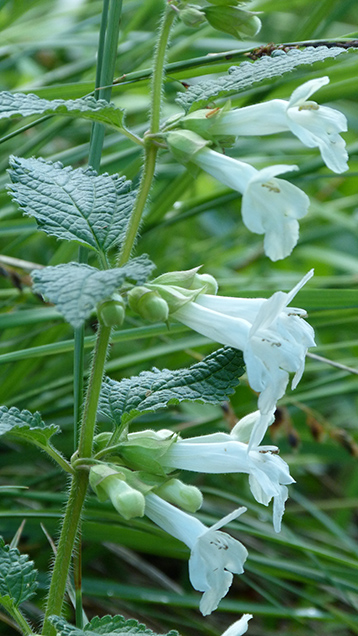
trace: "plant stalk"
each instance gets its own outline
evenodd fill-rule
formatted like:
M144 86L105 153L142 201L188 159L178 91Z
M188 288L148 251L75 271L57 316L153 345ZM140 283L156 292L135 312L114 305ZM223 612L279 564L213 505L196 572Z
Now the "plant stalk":
M12 617L21 629L24 636L33 636L34 633L31 627L25 618L17 607L13 606L10 611L10 609L8 609L8 610Z
M99 38L97 64L95 84L95 98L110 101L111 91L111 86L105 89L100 88L104 85L112 85L117 54L120 20L122 8L122 0L103 0L102 12ZM78 426L80 421L83 402L84 374L84 326L75 330L74 337L75 344L74 349L74 447L76 451L78 439ZM105 128L103 124L96 122L92 126L88 164L97 171L99 170L105 132ZM76 626L82 628L82 590L76 583L80 582L82 577L80 551L81 553L81 542L79 537L77 550L78 554L74 562L74 568L76 603ZM87 262L87 249L80 246L79 257L79 262ZM108 265L104 255L101 263L104 268Z
M57 550L50 586L42 634L46 636L55 636L56 631L49 621L50 615L61 615L70 563L75 543L88 484L88 471L79 471L73 477ZM100 325L93 358L91 372L82 419L78 453L79 457L91 457L98 402L101 386L111 329Z
M117 265L121 266L127 262L129 258L134 245L147 199L150 191L155 171L157 153L159 148L148 138L146 142L143 170L136 200L132 212L125 237L118 258ZM151 90L151 106L150 125L149 134L153 135L159 132L160 126L161 103L165 73L164 67L171 28L176 15L172 6L167 4L160 26L158 44L155 53L153 63L153 70Z

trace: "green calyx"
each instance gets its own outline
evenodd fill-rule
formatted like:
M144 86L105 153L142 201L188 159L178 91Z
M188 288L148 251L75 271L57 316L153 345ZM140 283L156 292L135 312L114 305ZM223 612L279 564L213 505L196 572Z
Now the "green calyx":
M260 31L261 25L260 19L252 12L241 9L235 6L223 4L224 5L206 7L202 9L210 25L214 28L225 33L232 35L238 39L242 39L244 37L253 37Z
M155 475L164 476L172 469L165 468L160 461L162 457L176 440L177 435L171 431L164 430L157 432L150 430L145 430L140 432L129 434L127 440L121 444L118 451L122 460L131 468L139 471L144 470Z
M190 130L198 134L202 137L222 146L230 146L234 144L235 140L235 135L227 135L217 134L216 129L216 125L220 120L223 114L229 112L231 108L231 104L229 100L222 108L206 109L200 109L192 112L183 117L179 122L182 127Z
M201 491L197 487L183 483L180 479L172 478L163 484L155 488L154 492L162 498L171 503L178 506L188 512L194 513L202 506L203 498Z
M102 302L97 305L97 312L98 318L100 323L107 327L120 327L123 323L125 316L125 304L123 298L117 294L113 294L111 298Z
M174 130L166 134L166 141L169 149L175 158L182 163L187 163L193 160L194 155L207 146L210 142L204 139L194 132L189 130Z
M162 275L153 280L148 286L151 289L155 289L166 302L169 308L169 314L173 313L186 304L195 300L202 293L216 294L218 286L216 280L210 274L198 274L200 267L189 270L169 272Z
M139 286L133 288L128 294L128 302L131 309L137 313L143 318L152 322L166 322L169 315L169 307L158 291L143 286Z
M201 25L206 22L206 18L204 13L197 6L193 5L187 5L185 8L179 11L179 19L186 25L190 27L195 28Z

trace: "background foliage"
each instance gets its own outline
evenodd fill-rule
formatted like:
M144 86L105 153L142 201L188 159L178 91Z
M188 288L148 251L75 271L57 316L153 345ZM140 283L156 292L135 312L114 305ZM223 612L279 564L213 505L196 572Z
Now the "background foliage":
M83 550L85 610L89 617L110 612L133 616L159 633L176 627L184 634L217 634L246 610L256 615L249 628L251 636L262 634L358 634L357 461L357 311L358 301L357 86L358 55L353 49L334 60L299 67L289 74L256 85L231 99L234 106L289 95L302 81L327 74L332 81L316 97L345 113L349 121L348 144L351 171L338 176L326 170L316 150L309 151L290 135L243 139L236 150L239 159L299 164L301 170L293 179L311 198L310 212L301 223L301 240L290 258L273 264L262 253L262 238L249 233L240 220L240 197L202 173L196 180L165 153L161 159L136 254L153 253L161 271L192 268L200 263L219 280L221 295L268 295L277 289L288 289L313 266L315 277L297 297L296 305L306 308L317 335L316 357L309 358L301 385L281 401L278 423L268 437L278 442L297 484L291 487L282 533L276 536L270 526L270 513L252 501L245 475L191 477L206 495L200 518L209 523L242 503L250 509L242 521L232 524L233 534L244 541L250 553L245 572L236 581L215 615L203 620L198 613L198 596L188 584L186 547L144 521L124 522L113 509L89 497L83 527ZM1 121L0 192L0 404L40 411L46 424L57 424L65 433L60 442L62 452L72 454L72 331L59 314L30 291L28 273L35 265L54 265L77 258L76 242L62 244L36 229L35 220L23 216L6 193L8 156L40 156L78 168L87 164L90 120L39 116ZM33 93L45 99L74 99L92 92L102 2L95 0L1 0L0 89ZM358 10L354 0L290 0L258 0L249 6L262 12L263 27L255 42L240 42L206 27L194 31L177 22L172 37L163 117L182 111L174 99L185 86L221 73L247 59L247 52L263 44L355 38ZM19 550L30 555L40 572L40 588L45 595L48 569L67 484L61 472L35 449L7 440L0 447L0 532L9 543L18 530ZM125 0L124 4L113 101L126 111L127 124L140 134L147 128L149 70L161 4L155 0ZM194 363L216 347L206 339L178 325L168 331L164 325L139 327L135 317L128 315L125 345L122 330L114 335L107 372L116 381L155 366L172 369ZM197 435L230 427L236 419L255 409L256 398L243 379L234 397L223 408L183 403L167 411L143 415L138 423ZM119 174L136 180L141 164L140 148L108 127L100 171ZM36 622L40 609L31 599L24 604L28 615ZM94 325L87 327L86 342L88 360L94 339ZM0 634L16 634L10 624L0 624Z

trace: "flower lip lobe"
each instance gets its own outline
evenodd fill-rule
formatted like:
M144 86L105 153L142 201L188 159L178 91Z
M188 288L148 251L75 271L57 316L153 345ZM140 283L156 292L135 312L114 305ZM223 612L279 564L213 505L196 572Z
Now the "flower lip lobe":
M240 575L243 571L243 565L248 555L246 548L238 541L225 533L219 531L220 528L239 516L246 511L244 507L237 509L209 528L193 517L169 504L153 493L148 493L146 497L146 507L145 514L164 530L168 532L188 546L191 551L189 562L189 576L194 589L203 592L200 604L200 609L203 615L209 614L216 609L220 601L227 593L232 582L234 572Z

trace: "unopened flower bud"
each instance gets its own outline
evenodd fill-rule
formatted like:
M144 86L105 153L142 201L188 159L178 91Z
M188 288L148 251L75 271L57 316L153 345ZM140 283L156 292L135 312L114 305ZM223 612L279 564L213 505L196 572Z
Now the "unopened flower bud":
M136 517L143 517L145 508L145 496L138 490L126 483L124 473L118 472L109 466L104 465L96 465L91 468L89 480L92 488L100 501L110 500L116 510L127 520Z
M173 286L177 288L183 288L187 290L201 290L206 293L213 294L217 294L218 284L214 277L208 274L198 274L200 267L198 267L187 270L168 272L154 279L151 284L161 286Z
M150 322L166 322L169 315L169 310L168 305L166 302L157 291L149 289L145 287L135 287L128 293L128 302L131 309Z
M205 14L194 6L190 5L184 9L179 11L179 17L183 23L190 27L194 28L203 24L206 20Z
M188 512L195 512L202 506L203 497L201 492L197 487L190 485L184 483L178 479L173 478L155 489L156 494L170 503L178 506Z
M203 8L203 13L204 12L208 21L212 27L218 30L231 35L239 39L243 37L253 37L261 30L261 21L254 13L232 6L225 6L212 6Z
M161 285L166 285L182 287L187 289L191 289L196 277L200 267L196 267L189 270L170 271L163 274L151 281L152 284Z
M193 284L191 288L194 289L202 289L204 293L214 295L216 295L218 288L218 284L215 278L209 274L196 274Z
M125 306L123 298L117 294L113 294L111 299L106 300L102 302L97 305L97 310L98 318L101 323L107 327L120 327L123 323L125 316Z
M113 432L106 431L99 434L94 437L94 447L96 452L102 450L108 446L110 441L113 436Z

